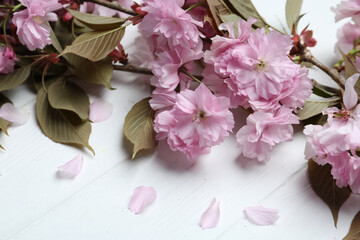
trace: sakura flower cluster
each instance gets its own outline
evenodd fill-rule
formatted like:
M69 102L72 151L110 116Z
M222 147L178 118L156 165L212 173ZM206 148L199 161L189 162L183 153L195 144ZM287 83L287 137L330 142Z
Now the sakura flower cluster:
M335 48L335 52L340 56L339 48L343 52L347 54L352 50L356 50L360 44L360 11L360 1L356 0L348 0L346 1L340 1L342 2L335 7L331 9L335 12L335 21L337 22L343 19L350 18L351 20L343 25L342 27L338 29L337 33L337 37L338 41ZM360 70L360 65L359 56L353 54L355 62L355 66L359 72Z
M320 165L329 164L332 166L331 173L336 180L336 184L340 187L344 187L349 185L354 193L360 193L360 159L357 154L357 150L360 146L360 108L358 104L358 96L353 87L359 78L360 74L355 74L347 79L343 99L343 106L341 110L335 107L328 108L322 112L328 115L327 123L323 126L319 125L309 125L305 126L304 133L307 138L307 143L305 151L305 155L306 159L312 159Z
M298 123L298 117L293 114L296 109L303 106L307 97L311 95L312 83L307 76L308 71L291 61L288 56L293 44L289 37L274 31L266 33L264 28L251 31L251 27L255 20L249 17L248 21L240 20L236 31L234 29L232 23L225 23L219 26L228 32L228 37L217 36L213 38L213 42L210 51L205 52L206 69L203 74L204 82L219 96L225 96L229 98L231 107L236 107L240 106L251 109L252 113L247 120L247 125L243 126L237 134L237 140L244 156L251 158L256 158L261 161L269 160L271 151L277 143L291 140L293 133L292 124ZM238 32L238 37L234 33Z

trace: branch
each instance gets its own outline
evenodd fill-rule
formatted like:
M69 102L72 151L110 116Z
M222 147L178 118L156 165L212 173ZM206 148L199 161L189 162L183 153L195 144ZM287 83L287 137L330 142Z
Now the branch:
M82 2L90 2L98 4L112 9L117 10L124 13L134 16L139 15L131 10L124 8L121 6L116 2L108 2L104 0L82 0Z
M147 68L137 67L130 64L128 64L123 66L119 65L113 65L114 69L114 70L121 71L131 72L136 73L149 75L153 75L152 71L151 70Z
M301 59L302 61L311 63L316 66L328 75L338 84L340 88L344 89L345 87L344 82L339 73L334 69L330 69L323 64L313 56L311 52L309 50L305 49L302 53L301 55Z

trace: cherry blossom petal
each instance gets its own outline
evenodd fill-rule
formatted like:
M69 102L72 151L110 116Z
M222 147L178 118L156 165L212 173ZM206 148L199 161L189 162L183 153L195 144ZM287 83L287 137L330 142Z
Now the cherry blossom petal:
M20 108L16 108L13 104L9 103L6 103L2 105L0 109L0 118L1 118L16 125L22 125L26 123L29 119L30 114L29 112L25 110Z
M111 116L113 112L113 105L110 103L104 100L95 100L91 103L90 108L89 119L93 122L101 122L106 120L111 117Z
M68 177L73 178L77 176L80 172L82 168L83 162L83 156L80 154L73 159L62 165L58 167L58 171L63 174L64 177Z
M358 99L358 96L354 88L354 86L358 80L360 75L357 73L347 79L345 83L345 89L343 97L343 101L346 108L348 110L352 109L357 103Z
M157 197L157 193L155 189L152 187L140 186L133 190L134 191L128 207L128 209L136 214L137 214L141 213L144 209L146 207L154 201Z
M275 223L278 219L279 217L278 212L280 212L276 209L265 208L261 206L257 206L253 207L248 207L244 208L244 211L249 221L255 224L262 226L271 225Z
M220 202L218 201L214 198L210 206L203 214L200 221L200 225L202 229L208 229L216 227L218 223L220 216L220 210L219 208Z

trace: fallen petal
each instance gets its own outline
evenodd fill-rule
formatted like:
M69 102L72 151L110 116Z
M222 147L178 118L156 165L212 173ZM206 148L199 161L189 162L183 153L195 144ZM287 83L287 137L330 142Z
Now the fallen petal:
M13 104L10 103L6 103L2 105L0 109L0 118L1 118L16 125L22 125L26 123L29 120L30 114L29 112L25 110L20 108L16 108Z
M80 172L82 168L83 162L83 156L80 154L73 159L69 161L63 165L58 167L58 171L63 174L63 176L69 177L72 178L76 177Z
M200 225L202 229L207 229L216 227L218 223L220 216L220 210L219 208L220 202L218 201L214 198L210 206L203 214L200 221Z
M244 208L244 211L249 221L255 224L262 226L271 225L275 223L278 219L279 217L278 212L280 212L276 209L265 208L261 206L257 206L253 207L248 207Z
M128 207L128 209L136 214L137 214L141 213L144 209L146 207L150 204L157 198L157 194L156 190L152 187L138 186L134 191Z
M113 105L110 103L104 100L95 100L91 103L90 108L89 119L93 122L101 122L106 120L111 117L111 116L113 112Z

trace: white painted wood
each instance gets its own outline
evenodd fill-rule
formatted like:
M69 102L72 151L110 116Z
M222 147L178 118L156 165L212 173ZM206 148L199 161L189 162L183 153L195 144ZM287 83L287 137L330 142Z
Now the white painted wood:
M340 210L338 229L334 227L332 217L328 207L312 192L307 179L306 162L303 158L305 139L301 131L297 131L293 142L280 144L274 151L271 160L265 164L239 157L233 133L222 145L213 148L211 154L200 158L195 165L190 166L182 154L172 152L162 141L156 151L144 153L136 160L131 160L123 145L122 125L126 114L134 103L148 95L149 88L135 79L134 75L119 73L114 76L115 91L97 88L90 91L92 98L100 97L106 99L114 104L114 115L106 122L94 124L90 142L97 154L93 157L89 151L54 143L43 135L36 122L35 115L35 95L25 86L18 90L7 93L17 106L23 106L31 112L30 122L23 126L9 129L10 137L0 136L0 142L8 150L0 152L0 239L36 240L41 239L84 239L88 240L97 239L242 239L257 240L268 239L301 240L306 239L327 240L340 239L345 236L353 216L358 212L360 197L352 196ZM327 27L333 26L334 16L328 9L339 1L312 1L304 0L303 12L308 12L300 26L304 27L309 21L319 45L312 51L322 61L329 65L334 63L333 49L336 29ZM280 219L274 226L260 227L249 223L242 212L245 206L259 205L280 209ZM138 185L154 186L158 193L158 199L140 215L135 215L126 209L133 190ZM253 0L261 14L277 27L281 27L279 21L285 23L284 18L285 0L277 1ZM85 157L83 171L74 179L60 179L56 173L56 168L81 152ZM219 200L221 213L219 224L216 228L204 231L199 226L200 217L209 205L214 196ZM320 81L328 80L319 70L312 70L310 76ZM126 33L125 43L128 47L136 33L131 30ZM245 116L239 111L234 111L236 118L244 122Z

